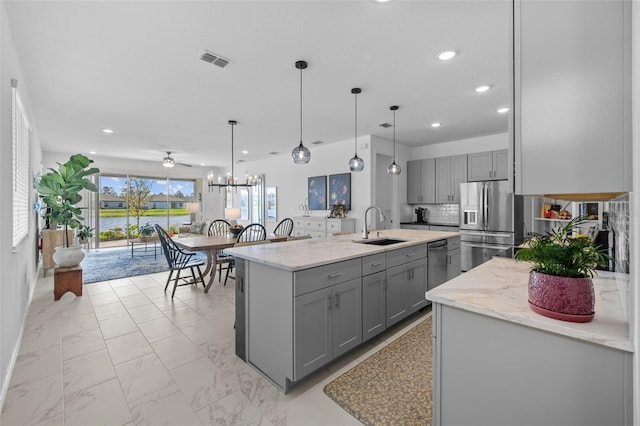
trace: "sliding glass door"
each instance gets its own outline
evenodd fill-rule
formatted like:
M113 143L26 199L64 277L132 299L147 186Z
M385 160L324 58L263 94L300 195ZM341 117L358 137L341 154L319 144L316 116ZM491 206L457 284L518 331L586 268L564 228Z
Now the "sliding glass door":
M127 245L131 239L139 238L141 229L145 226L158 224L171 233L177 234L181 225L190 223L190 211L186 208L196 202L194 180L178 180L159 177L145 177L130 175L101 175L99 179L98 212L98 219L96 231L96 246L107 247Z

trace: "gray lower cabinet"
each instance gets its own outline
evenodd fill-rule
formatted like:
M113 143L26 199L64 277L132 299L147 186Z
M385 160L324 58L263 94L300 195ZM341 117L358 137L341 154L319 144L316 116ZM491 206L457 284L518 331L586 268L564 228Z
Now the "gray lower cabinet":
M441 304L433 303L433 425L516 425L527 426L550 425L633 425L632 380L632 353L538 329Z
M427 290L427 246L424 244L416 246L391 251L387 252L386 291L386 327L391 326L421 308L428 305L424 295Z
M238 258L235 261L235 282L236 286L235 297L235 351L237 356L246 362L246 321L245 298L245 281L246 277L245 270L245 260Z
M332 288L328 287L294 298L294 357L295 361L294 380L301 378L330 362L332 358L332 336L333 328L332 321L331 302Z
M295 358L294 381L304 377L351 349L357 346L362 342L361 283L361 277L346 282L299 296L294 299L294 348Z
M447 269L447 281L461 274L461 252L459 247L455 249L448 250L447 255L447 262L448 260Z
M386 272L382 271L377 273L365 276L362 280L362 309L363 341L369 340L386 329Z

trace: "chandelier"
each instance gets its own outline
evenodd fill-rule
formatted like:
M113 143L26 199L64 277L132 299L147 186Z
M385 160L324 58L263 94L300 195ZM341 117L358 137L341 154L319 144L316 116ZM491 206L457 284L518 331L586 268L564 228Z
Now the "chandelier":
M220 175L216 178L213 171L210 171L207 175L207 177L209 192L213 192L213 188L218 188L219 193L221 188L228 188L249 187L257 185L260 181L260 177L256 175L253 176L246 174L244 183L239 183L237 177L234 173L234 126L237 125L237 121L233 120L229 120L228 123L231 127L231 170L224 176Z

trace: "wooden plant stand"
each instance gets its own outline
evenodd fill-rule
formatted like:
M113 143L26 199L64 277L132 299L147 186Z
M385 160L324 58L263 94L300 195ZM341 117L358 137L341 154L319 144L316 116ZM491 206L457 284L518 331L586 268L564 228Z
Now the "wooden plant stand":
M82 296L82 269L79 265L72 267L55 267L54 272L54 300L59 300L63 294L69 291L73 293L77 296Z

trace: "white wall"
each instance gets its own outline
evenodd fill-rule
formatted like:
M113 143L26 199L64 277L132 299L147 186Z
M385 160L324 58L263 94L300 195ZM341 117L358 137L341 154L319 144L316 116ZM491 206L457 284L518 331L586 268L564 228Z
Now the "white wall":
M243 163L239 168L239 174L244 174L245 170L252 174L265 174L265 187L277 187L277 221L287 217L302 216L303 213L299 206L304 203L307 196L307 177L345 173L349 172L348 162L354 153L354 140L349 140L325 145L308 145L311 152L311 161L305 165L294 164L289 153L279 155L263 160ZM363 172L351 173L351 210L346 217L356 219L356 229L361 229L363 212L371 203L372 196L371 177L371 142L369 136L358 137L358 155L366 162ZM312 211L312 216L326 217L329 209ZM266 222L267 231L272 232L278 222ZM292 140L291 149L297 144Z
M32 130L30 157L32 176L38 171L41 158L41 151L36 124L31 113L28 91L28 83L24 80L9 25L4 2L0 0L0 199L3 201L0 205L0 241L0 317L0 408L3 403L9 383L10 373L15 362L30 301L37 277L37 265L35 261L36 245L37 241L36 214L31 210L28 236L14 251L12 245L12 207L13 203L12 180L12 148L11 79L18 79L18 92L21 99ZM36 201L37 193L30 189L30 200Z
M630 331L634 349L633 372L633 407L634 424L640 424L640 327L637 322L640 317L640 296L638 267L640 263L640 152L640 115L637 113L640 109L640 49L640 7L636 1L632 8L632 111L637 112L632 117L632 170L633 176L632 181L633 191L630 195L630 236L631 240L630 247L630 284L629 295L631 308Z
M509 145L509 137L508 133L501 133L499 134L489 135L436 144L422 146L413 148L411 154L413 159L422 159L473 153L504 149L508 149Z

